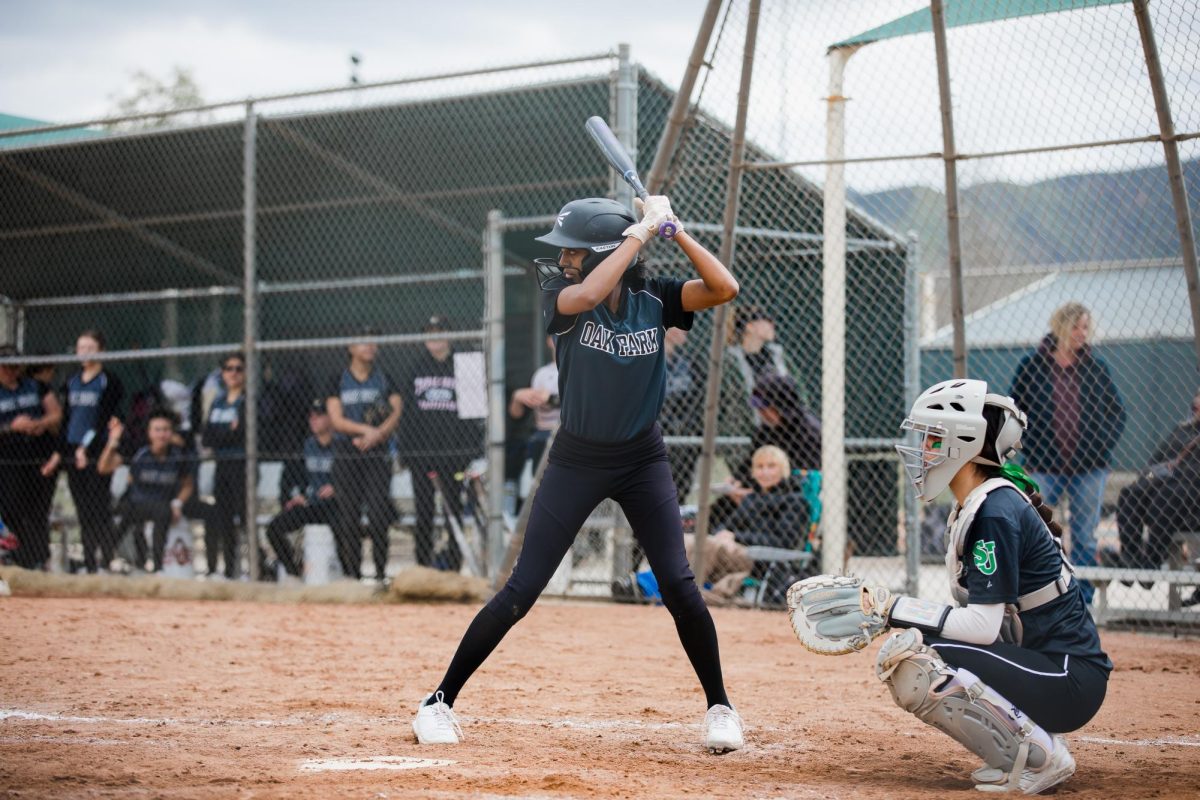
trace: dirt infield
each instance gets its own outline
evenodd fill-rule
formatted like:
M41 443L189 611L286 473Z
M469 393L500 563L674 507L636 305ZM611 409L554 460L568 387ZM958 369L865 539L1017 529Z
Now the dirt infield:
M476 605L290 605L236 602L14 597L0 599L4 634L0 660L0 788L6 797L298 797L421 798L510 797L915 798L975 795L966 777L976 762L957 745L898 710L872 674L873 656L818 657L801 650L780 613L716 610L730 694L747 722L747 749L717 758L700 748L703 697L663 608L543 602L515 629L462 695L457 706L467 739L457 747L419 748L409 726L415 702L434 685ZM1117 665L1105 707L1091 725L1069 737L1080 768L1059 797L1200 797L1200 642L1111 633L1103 638Z

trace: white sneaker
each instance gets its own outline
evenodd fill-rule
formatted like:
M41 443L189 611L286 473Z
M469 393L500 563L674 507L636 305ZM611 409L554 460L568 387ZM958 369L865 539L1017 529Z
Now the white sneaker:
M1028 795L1038 794L1062 783L1072 776L1076 769L1076 764L1069 751L1065 737L1056 734L1053 738L1054 748L1049 759L1040 769L1024 768L1019 781L1019 786L1022 793ZM992 778L992 781L982 781L976 785L975 789L986 792L1005 792L1009 790L1008 781L1008 774L999 769L984 766L972 773L972 779Z
M719 754L740 749L744 746L743 724L737 712L731 707L719 704L711 707L705 715L705 747L714 753Z
M452 709L442 701L442 692L437 692L436 702L427 705L423 702L419 708L413 723L413 730L419 744L457 744L464 736Z

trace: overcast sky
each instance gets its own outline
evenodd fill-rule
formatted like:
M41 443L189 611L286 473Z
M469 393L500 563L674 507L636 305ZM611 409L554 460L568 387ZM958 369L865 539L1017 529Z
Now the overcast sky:
M658 0L649 14L645 2L618 0L587 4L565 0L392 0L353 0L321 3L278 0L106 0L0 0L4 22L0 27L0 112L60 122L95 117L111 111L111 95L128 90L130 72L140 69L165 77L175 64L190 69L207 100L214 101L338 85L348 81L352 51L361 55L360 79L372 81L472 67L515 63L608 50L619 42L630 42L638 59L675 85L680 80L705 4L700 0Z
M58 122L86 120L112 113L115 95L129 91L131 73L139 69L164 79L176 65L190 70L207 102L346 84L351 52L361 55L360 79L365 82L605 51L627 41L636 60L673 87L681 80L706 0L609 0L584 4L576 0L365 0L323 3L274 0L0 0L0 112ZM971 152L1140 136L1157 132L1132 11L1126 4L951 31L950 44L958 150ZM753 141L783 159L808 160L824 156L828 45L928 5L924 0L765 0L749 132ZM922 35L870 46L853 57L846 74L848 157L940 151L941 134L932 36ZM1200 78L1196 69L1200 23L1183 0L1151 5L1180 132L1200 129ZM1132 155L1108 149L1067 156L965 162L959 173L968 181L994 179L1031 181L1054 173L1135 167L1156 157L1148 145ZM704 101L708 110L732 121L743 32L740 20L731 18ZM847 182L857 187L941 182L940 161L851 167Z

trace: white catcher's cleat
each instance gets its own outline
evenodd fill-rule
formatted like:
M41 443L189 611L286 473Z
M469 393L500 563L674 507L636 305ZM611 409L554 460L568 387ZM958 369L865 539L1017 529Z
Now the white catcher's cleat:
M1062 783L1072 776L1076 769L1076 764L1069 751L1065 737L1061 735L1053 736L1054 748L1048 760L1038 771L1027 767L1022 772L1019 782L1020 791L1027 795L1038 794ZM1009 790L1009 775L1001 770L984 766L972 773L972 778L978 782L975 788L985 792L1005 792Z
M706 714L705 721L705 747L715 754L719 754L740 749L744 746L743 725L739 715L734 709L728 706L718 704L711 707Z
M426 745L439 744L457 744L464 736L452 709L442 699L442 693L438 691L435 702L427 705L423 703L419 708L412 725L418 743Z

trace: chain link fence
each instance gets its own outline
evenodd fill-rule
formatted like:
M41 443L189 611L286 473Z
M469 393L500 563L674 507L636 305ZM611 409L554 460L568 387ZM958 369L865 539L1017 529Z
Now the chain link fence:
M944 109L933 14L894 2L829 4L731 0L714 4L678 139L657 178L690 231L714 253L723 247L731 160L744 134L731 263L742 293L727 313L701 313L692 332L668 335L668 400L661 419L686 521L705 533L704 569L715 600L775 605L792 579L816 571L850 571L899 590L939 597L944 503L918 507L894 450L907 409L921 389L961 371L1019 399L1033 419L1026 460L1069 528L1072 557L1095 588L1094 611L1104 624L1188 622L1200 541L1200 459L1197 354L1185 254L1144 42L1152 27L1181 166L1175 186L1197 193L1196 10L1186 2L959 3L945 9ZM105 371L124 383L122 469L136 457L150 407L171 401L181 413L185 451L229 393L222 358L243 350L248 403L241 443L213 448L199 436L192 529L196 565L222 572L226 543L238 542L231 574L301 574L322 553L332 570L369 579L413 564L502 576L553 420L514 395L545 380L553 357L541 327L529 260L544 253L532 240L567 200L594 194L630 198L580 130L588 115L605 116L648 176L671 118L676 91L620 51L579 59L214 106L178 119L130 120L0 134L0 253L7 338L22 355L5 363L53 362L57 387L80 369L71 352L85 329L106 333ZM138 565L138 554L108 531L81 533L80 499L118 513L126 481L70 481L81 434L69 415L57 446L67 477L52 494L41 443L6 444L4 486L36 487L0 509L10 530L44 518L61 533L31 562L87 568L86 542L99 566L106 540ZM633 599L654 593L618 508L604 503L593 515L549 591ZM1090 386L1066 422L1039 393L1067 327L1051 328L1055 312L1092 323L1085 349L1059 354ZM314 524L297 510L321 500L307 438L333 417L332 488L353 507ZM689 264L661 245L649 254L656 271L689 278ZM719 366L712 451L705 459L706 382ZM259 548L227 532L253 516ZM786 483L763 488L782 454ZM749 97L739 126L739 92L749 63ZM326 527L296 543L290 525ZM1174 459L1169 482L1144 476ZM728 538L753 547L731 559ZM84 447L103 450L103 430Z

